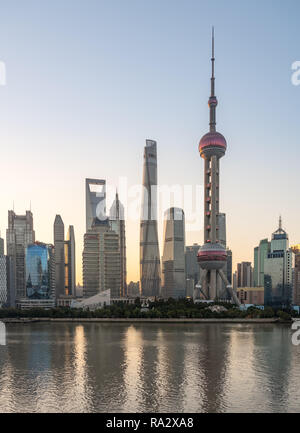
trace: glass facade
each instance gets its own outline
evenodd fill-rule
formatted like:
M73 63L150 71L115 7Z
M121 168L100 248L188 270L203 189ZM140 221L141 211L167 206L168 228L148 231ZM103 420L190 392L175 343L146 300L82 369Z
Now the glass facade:
M49 299L52 297L51 276L51 267L52 253L51 246L44 244L35 244L29 245L26 249L26 296L31 299Z

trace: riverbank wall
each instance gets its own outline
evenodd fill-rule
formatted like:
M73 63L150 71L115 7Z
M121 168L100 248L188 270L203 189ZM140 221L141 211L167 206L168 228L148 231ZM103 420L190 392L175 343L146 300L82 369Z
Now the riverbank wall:
M189 323L187 324L196 323L238 323L242 324L249 323L247 324L260 323L283 323L277 318L229 318L2 318L0 321L7 323L18 323L22 324L42 322L59 322L64 323L68 322L77 323L148 323Z

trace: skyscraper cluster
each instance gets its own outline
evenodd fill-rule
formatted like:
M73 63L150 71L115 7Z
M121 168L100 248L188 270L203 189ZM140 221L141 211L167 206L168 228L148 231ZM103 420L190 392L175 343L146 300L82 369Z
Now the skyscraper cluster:
M125 211L117 193L108 214L106 208L106 180L85 178L85 199L86 225L83 242L82 262L83 280L83 298L92 298L108 290L112 298L121 298L140 295L144 297L177 298L189 297L197 301L219 300L232 302L238 305L242 303L258 303L277 307L289 305L293 302L300 305L300 246L289 247L288 234L283 230L281 217L278 228L272 235L271 241L264 238L254 250L254 268L251 262L238 263L236 271L232 275L232 252L227 246L226 215L220 211L220 161L227 149L226 139L216 128L216 114L218 102L215 89L214 33L212 43L211 71L209 104L209 131L201 138L198 148L204 167L204 238L202 246L197 243L186 247L185 238L185 211L176 206L164 210L164 222L162 256L160 256L157 216L158 199L157 152L157 141L147 139L144 147L139 252L140 281L127 283ZM21 216L9 209L6 236L6 256L4 252L4 240L0 237L0 306L18 306L22 308L37 306L46 308L71 305L73 299L80 294L76 290L75 228L70 224L66 235L63 219L58 213L55 217L53 228L53 244L36 241L31 209ZM293 272L293 252L295 256L295 268Z
M31 211L26 211L25 215L18 215L12 210L8 210L8 227L6 233L6 255L4 255L4 240L0 239L0 305L5 306L26 308L37 307L49 308L59 304L60 297L75 296L76 279L75 262L75 240L74 227L70 225L66 241L64 237L64 224L60 215L55 216L53 244L36 241L33 223L33 215Z

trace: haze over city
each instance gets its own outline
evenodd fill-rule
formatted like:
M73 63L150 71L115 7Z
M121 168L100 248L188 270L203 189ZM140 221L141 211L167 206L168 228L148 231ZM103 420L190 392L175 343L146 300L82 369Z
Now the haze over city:
M85 178L101 178L118 188L119 177L127 177L129 186L142 183L143 151L146 138L157 140L158 155L158 182L162 185L203 185L203 164L199 157L198 142L208 128L207 100L209 95L210 59L210 31L213 23L216 33L216 90L219 102L217 120L219 129L226 137L228 146L226 157L221 160L221 208L227 217L227 244L233 252L233 270L241 260L253 261L253 249L262 238L269 237L277 227L280 213L292 245L300 240L298 191L299 123L300 88L291 84L291 64L299 58L297 23L300 3L272 1L242 3L238 1L215 1L212 5L200 1L103 2L49 1L41 7L38 1L28 1L21 9L19 1L11 1L0 14L0 60L6 64L6 85L0 87L1 140L3 151L1 157L1 198L0 228L3 237L7 226L7 210L13 208L22 215L31 205L37 240L53 243L53 223L56 214L61 214L66 225L74 224L77 250L77 274L80 282L85 212ZM126 224L128 281L139 279L139 222L127 220ZM186 232L186 245L203 242L202 224L200 230ZM162 248L162 221L159 221L159 240ZM109 196L108 208L114 197Z

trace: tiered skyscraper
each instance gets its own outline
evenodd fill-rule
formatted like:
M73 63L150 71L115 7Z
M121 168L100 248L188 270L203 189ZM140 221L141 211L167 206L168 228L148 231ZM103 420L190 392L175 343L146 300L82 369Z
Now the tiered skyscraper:
M157 145L155 141L151 140L146 140L146 145L144 149L143 182L143 188L142 207L140 229L140 270L141 292L143 296L158 296L160 292L161 275L160 272L160 261L158 237L157 222Z
M162 261L162 282L163 296L166 298L172 298L176 299L185 297L185 288L186 284L185 273L185 228L184 213L182 209L172 207L174 208L167 209L165 213L164 228L164 247Z
M198 253L198 259L200 266L204 272L202 272L200 289L207 299L217 299L220 295L217 289L217 274L219 274L225 285L228 292L233 299L235 303L239 304L239 300L228 281L223 271L227 258L226 250L220 241L220 236L217 218L219 213L219 192L220 184L219 180L220 168L219 159L225 155L227 144L223 135L216 131L216 115L217 99L215 95L214 59L214 33L212 36L212 60L211 94L208 102L210 111L210 131L201 138L199 145L200 156L204 159L204 244L200 249Z

